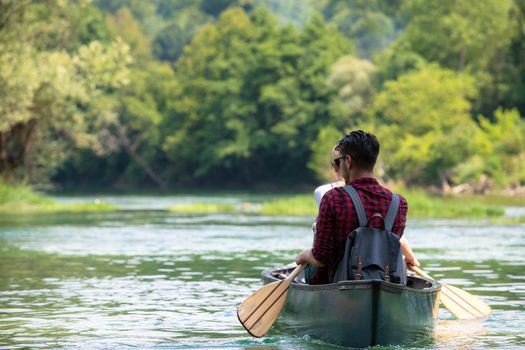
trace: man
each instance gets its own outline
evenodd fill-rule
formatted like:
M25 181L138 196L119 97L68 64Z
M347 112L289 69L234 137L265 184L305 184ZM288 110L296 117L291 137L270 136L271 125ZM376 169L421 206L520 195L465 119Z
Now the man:
M312 276L306 282L312 284L320 284L331 283L333 275L344 252L347 235L359 226L357 215L350 197L342 187L335 187L326 193L322 198L317 219L313 248L304 250L296 258L296 264L309 264L305 271L305 276ZM352 132L341 139L334 149L342 156L333 159L334 166L339 167L346 185L352 185L357 191L363 204L368 218L377 212L385 218L392 196L392 192L380 185L374 177L373 171L379 152L379 142L375 136L360 130ZM408 207L406 200L400 195L400 206L393 225L392 232L401 238L400 242L406 262L411 265L420 266L403 234L406 224L406 218ZM379 227L383 223L375 216L368 224L372 227Z

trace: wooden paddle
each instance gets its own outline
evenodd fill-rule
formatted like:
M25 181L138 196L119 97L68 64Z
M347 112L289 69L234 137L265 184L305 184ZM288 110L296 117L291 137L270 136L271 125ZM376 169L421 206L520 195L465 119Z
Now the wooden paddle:
M486 317L490 315L492 311L491 307L483 302L477 297L459 288L452 286L440 281L442 285L440 297L441 302L453 315L459 319L464 320L474 319ZM410 266L411 269L421 276L433 280L430 276L419 268L415 266Z
M305 265L298 265L290 274L286 279L270 283L262 287L247 298L237 309L237 315L240 322L247 331L254 337L261 337L265 335L274 323L286 301L289 287L294 278L299 274Z

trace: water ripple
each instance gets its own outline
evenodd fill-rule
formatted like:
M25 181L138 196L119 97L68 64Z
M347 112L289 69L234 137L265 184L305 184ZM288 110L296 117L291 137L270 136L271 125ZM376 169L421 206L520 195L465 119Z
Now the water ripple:
M77 216L57 217L42 225L14 225L0 229L0 348L59 348L102 349L141 348L164 349L331 349L335 347L309 339L300 339L272 332L264 339L251 339L237 321L235 307L260 286L260 270L289 263L300 250L311 245L312 237L309 218L280 218L216 215L204 216L180 216L160 211L111 213L83 218ZM478 322L458 322L445 309L441 309L434 344L417 347L442 349L451 348L485 349L494 347L515 348L525 346L522 330L525 326L525 262L523 258L525 225L494 225L490 227L460 220L416 220L409 225L406 234L425 269L433 276L477 295L493 307L494 313L489 319Z

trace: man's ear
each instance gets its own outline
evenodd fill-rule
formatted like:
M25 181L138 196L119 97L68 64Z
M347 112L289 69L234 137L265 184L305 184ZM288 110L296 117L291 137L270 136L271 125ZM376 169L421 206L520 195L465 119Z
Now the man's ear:
M346 155L346 160L348 165L348 169L350 170L353 164L352 162L353 160L350 155Z

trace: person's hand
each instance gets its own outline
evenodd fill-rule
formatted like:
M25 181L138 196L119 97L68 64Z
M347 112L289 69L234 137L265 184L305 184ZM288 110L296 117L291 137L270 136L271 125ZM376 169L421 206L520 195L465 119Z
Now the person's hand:
M324 266L324 264L317 260L315 258L312 253L312 249L307 249L298 254L296 258L296 262L299 266L299 264L305 265L308 264L320 267Z
M411 268L413 266L420 267L420 264L417 258L415 256L410 259L405 257L405 261L409 268Z
M311 250L312 249L306 249L297 255L295 260L298 265L300 264L305 265L311 263L311 260L313 257Z

